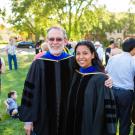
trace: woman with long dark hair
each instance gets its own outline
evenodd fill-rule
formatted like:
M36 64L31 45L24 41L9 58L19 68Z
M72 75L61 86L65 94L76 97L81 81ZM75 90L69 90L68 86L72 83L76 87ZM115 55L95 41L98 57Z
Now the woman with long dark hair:
M115 135L116 131L115 124L116 118L115 109L115 103L113 94L111 89L105 86L104 83L107 78L108 78L106 74L104 72L104 67L101 62L96 51L94 46L92 42L88 41L80 41L75 48L75 54L76 62L79 67L75 72L73 78L70 91L69 93L68 102L66 121L66 130L65 134L68 135Z

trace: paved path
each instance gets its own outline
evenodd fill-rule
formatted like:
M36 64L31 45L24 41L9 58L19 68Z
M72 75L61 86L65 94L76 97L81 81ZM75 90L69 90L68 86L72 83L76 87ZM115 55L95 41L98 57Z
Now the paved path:
M32 49L28 48L17 48L17 56L18 54L21 55L34 54L35 54L35 48L30 48ZM5 49L6 45L0 45L0 54L6 54L5 51Z

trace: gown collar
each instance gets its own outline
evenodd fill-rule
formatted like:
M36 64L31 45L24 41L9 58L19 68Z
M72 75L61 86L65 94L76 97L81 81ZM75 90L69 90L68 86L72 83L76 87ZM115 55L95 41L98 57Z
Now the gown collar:
M53 55L48 51L41 57L44 58L54 60L59 60L69 57L70 55L64 52L62 52L59 56L55 56Z
M93 66L89 66L91 67L85 68L80 67L79 71L82 73L90 73L97 72L97 69Z

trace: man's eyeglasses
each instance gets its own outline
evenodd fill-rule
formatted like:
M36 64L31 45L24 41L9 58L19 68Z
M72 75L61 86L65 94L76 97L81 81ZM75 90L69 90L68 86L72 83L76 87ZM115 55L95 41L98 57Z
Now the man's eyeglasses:
M49 41L52 41L57 40L55 41L60 42L64 39L62 38L48 38Z

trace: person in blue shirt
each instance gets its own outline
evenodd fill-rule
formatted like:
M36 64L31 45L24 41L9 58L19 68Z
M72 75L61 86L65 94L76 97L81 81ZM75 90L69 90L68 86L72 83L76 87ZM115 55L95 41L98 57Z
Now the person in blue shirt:
M113 87L112 87L116 101L117 111L117 119L119 122L119 135L129 135L130 131L131 121L131 113L133 98L134 85L135 67L135 60L133 56L135 56L135 38L128 38L127 40L126 38L122 44L122 48L123 52L114 56L110 58L107 64L106 69L107 72L111 77L113 81Z
M132 118L133 130L133 135L135 135L135 93L134 95L134 100L132 113Z
M131 113L132 117L133 129L133 135L135 135L135 76L134 78L134 90L133 101L132 114ZM134 58L135 58L135 57L134 56Z
M17 92L15 91L11 91L8 93L8 97L5 102L4 102L7 108L7 111L10 116L14 118L17 118L18 114L18 106L16 101L17 97Z

